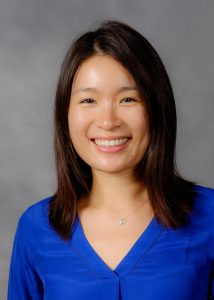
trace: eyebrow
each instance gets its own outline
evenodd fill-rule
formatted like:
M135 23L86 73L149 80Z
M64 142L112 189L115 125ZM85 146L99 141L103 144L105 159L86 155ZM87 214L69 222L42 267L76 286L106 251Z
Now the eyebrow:
M137 86L123 86L118 89L118 93L123 91L138 90ZM95 92L98 90L96 88L90 87L83 87L85 88L80 88L75 91L74 90L74 94L75 94L79 92L96 91Z

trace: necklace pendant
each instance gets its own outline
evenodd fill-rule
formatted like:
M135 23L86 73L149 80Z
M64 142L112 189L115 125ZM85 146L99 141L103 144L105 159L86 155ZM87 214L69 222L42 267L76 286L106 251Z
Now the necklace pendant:
M120 218L118 221L119 224L122 225L126 222L126 219L124 218Z

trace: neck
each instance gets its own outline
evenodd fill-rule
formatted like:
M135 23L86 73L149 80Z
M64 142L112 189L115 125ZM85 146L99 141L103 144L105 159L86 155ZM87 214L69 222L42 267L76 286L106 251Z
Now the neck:
M93 171L93 183L91 191L90 199L88 201L88 206L96 208L107 208L113 211L130 211L137 208L141 204L144 202L148 202L148 195L147 190L142 182L136 181L131 175L129 171L119 175L117 174L112 174L101 172L96 170L96 172Z

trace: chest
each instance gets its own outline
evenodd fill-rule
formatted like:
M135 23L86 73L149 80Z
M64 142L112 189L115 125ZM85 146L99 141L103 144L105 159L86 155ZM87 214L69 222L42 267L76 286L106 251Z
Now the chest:
M142 299L147 300L151 299L180 300L206 300L211 282L211 272L213 264L213 241L203 232L188 229L178 230L164 230L155 222L150 223L147 227L136 221L133 227L131 220L122 226L114 224L114 217L106 223L104 217L91 219L87 216L82 222L82 228L78 222L73 238L69 244L64 243L54 235L51 239L44 236L38 252L38 260L34 257L37 270L44 283L45 289L45 299L58 300L63 293L63 300L76 299L109 299L122 300ZM115 269L119 265L113 273L110 269Z
M151 217L140 221L137 220L121 225L117 222L111 223L104 222L100 223L96 222L92 222L88 223L81 220L81 225L84 236L87 241L96 253L105 263L113 271L120 263L123 259L131 250L142 235L151 221Z
M111 232L103 227L93 232L87 230L92 228L85 227L85 234L78 225L71 245L66 249L61 242L58 250L56 254L56 239L50 245L50 239L46 239L46 251L43 255L43 261L41 265L41 273L45 270L43 274L46 294L49 295L44 299L59 299L63 293L63 299L69 300L72 294L74 299L113 299L117 300L122 299L126 300L139 299L192 300L203 300L207 299L209 287L212 262L209 255L211 244L208 239L197 235L190 238L189 234L167 231L160 229L154 221L143 234L140 241L134 247L120 264L115 273L113 272L104 265L103 260L113 270L117 265L126 251L120 251L122 244L128 247L128 242L132 241L126 236L130 236L128 228L122 227L124 235L120 233L118 236L119 229L115 229ZM85 237L86 234L90 241L91 247ZM95 247L98 255L94 253ZM39 259L41 262L41 252ZM120 299L117 295L122 295Z

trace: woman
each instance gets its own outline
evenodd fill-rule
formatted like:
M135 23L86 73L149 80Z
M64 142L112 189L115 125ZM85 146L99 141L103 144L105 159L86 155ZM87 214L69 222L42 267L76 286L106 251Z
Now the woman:
M76 39L68 51L62 66L56 93L55 106L55 149L58 186L54 195L42 200L28 208L22 215L18 223L11 260L8 294L8 299L61 299L65 300L106 299L124 299L204 300L214 296L213 284L214 226L214 190L183 179L177 171L174 157L176 137L176 112L173 94L168 76L159 56L147 40L139 33L124 23L109 20L102 23L96 30L87 32Z

